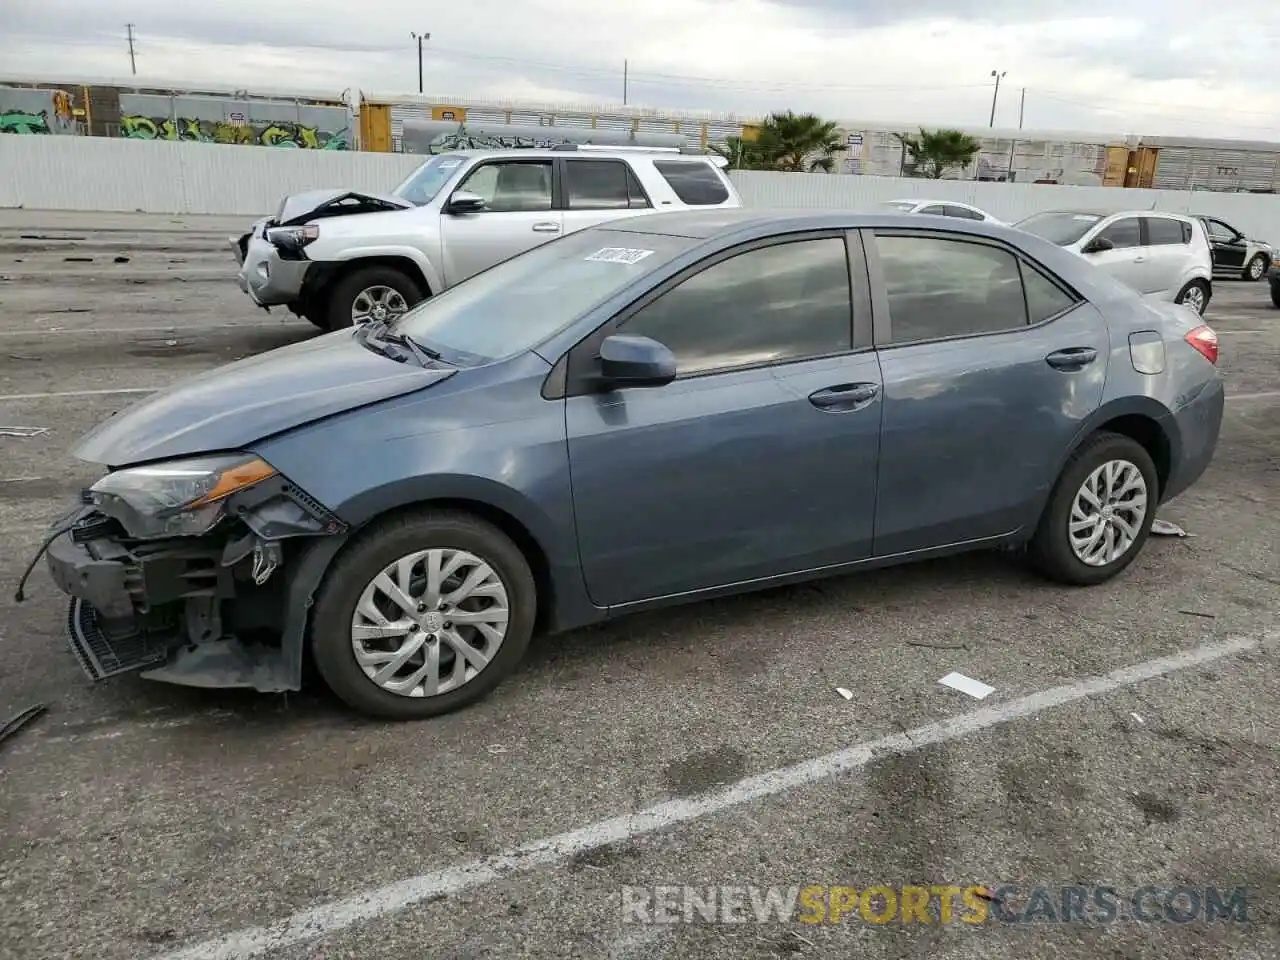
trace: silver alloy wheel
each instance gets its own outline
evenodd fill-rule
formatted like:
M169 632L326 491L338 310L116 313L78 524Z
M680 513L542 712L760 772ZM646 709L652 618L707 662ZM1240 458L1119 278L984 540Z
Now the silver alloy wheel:
M449 693L478 676L498 653L508 631L508 590L497 572L481 558L462 549L440 548L413 552L388 565L366 586L359 599L350 625L354 656L366 676L385 691L408 697L431 697Z
M1181 302L1195 309L1197 313L1203 314L1205 307L1205 296L1203 288L1197 284L1193 284L1186 289Z
M357 326L373 321L391 321L405 313L409 308L403 296L394 288L381 284L368 287L360 291L353 300L351 311L352 323Z
M1255 256L1249 265L1248 274L1251 280L1259 280L1265 271L1266 267L1265 259L1261 256Z
M1100 567L1115 562L1133 547L1143 526L1148 507L1147 486L1141 470L1128 460L1110 460L1099 466L1088 475L1074 499L1068 523L1069 542L1074 555L1086 565Z

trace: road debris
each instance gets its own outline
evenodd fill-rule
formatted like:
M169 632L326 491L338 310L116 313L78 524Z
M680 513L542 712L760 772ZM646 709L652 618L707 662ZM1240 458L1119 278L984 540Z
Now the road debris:
M846 688L840 687L836 687L835 689L838 694L846 700L853 700L853 693Z
M1137 723L1145 725L1145 722L1142 717L1135 712L1131 712L1130 716L1134 719Z
M8 437L27 438L39 437L47 434L51 431L49 427L4 426L0 426L0 436Z
M24 709L0 726L0 743L3 743L46 712L48 708L46 704L39 703Z
M40 361L44 358L38 356L12 353L7 355L9 359L23 361Z
M1178 613L1201 618L1212 619L1216 619L1216 614L1191 610L1187 610L1183 609L1178 611Z
M113 263L121 264L130 262L129 256L119 255L113 258Z
M941 678L938 682L943 685L964 693L976 699L981 700L993 693L995 688L977 680L956 672L952 672Z
M941 650L949 650L968 651L969 647L965 644L941 644L919 641L906 641L906 645L914 647Z
M1158 536L1169 536L1183 538L1194 536L1186 531L1181 527L1171 522L1159 519L1155 519L1152 523L1150 534Z

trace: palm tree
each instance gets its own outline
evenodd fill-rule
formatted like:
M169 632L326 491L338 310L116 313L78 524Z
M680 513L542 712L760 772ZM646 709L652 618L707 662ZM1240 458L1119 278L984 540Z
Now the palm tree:
M967 167L982 148L980 142L962 131L951 129L942 129L931 131L920 128L919 135L893 134L903 146L905 153L910 155L913 169L930 178L939 179L950 169Z
M726 138L723 144L708 143L707 148L727 161L730 170L741 170L756 169L757 163L755 144L740 137L731 136Z
M833 171L836 153L842 148L839 126L834 121L826 121L814 114L796 114L789 110L770 114L760 125L759 134L753 148L765 169L793 172Z

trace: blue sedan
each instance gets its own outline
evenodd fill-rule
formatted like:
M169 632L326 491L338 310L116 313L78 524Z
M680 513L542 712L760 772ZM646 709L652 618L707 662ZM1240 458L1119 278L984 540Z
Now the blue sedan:
M1147 301L1076 256L1034 236L995 224L897 215L740 211L660 214L580 231L493 267L389 323L374 322L231 364L182 383L109 419L80 441L76 456L104 466L104 474L51 530L46 564L69 600L70 646L93 679L134 671L170 683L277 691L298 689L305 656L351 708L383 718L410 719L442 714L485 696L517 667L534 633L563 631L635 611L977 549L1018 549L1046 576L1067 585L1094 585L1117 575L1140 555L1158 506L1193 485L1213 458L1225 402L1215 333L1190 309Z

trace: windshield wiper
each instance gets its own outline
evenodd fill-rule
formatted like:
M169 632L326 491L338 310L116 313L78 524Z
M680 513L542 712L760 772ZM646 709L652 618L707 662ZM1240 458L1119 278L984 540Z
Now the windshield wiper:
M366 341L378 346L387 345L400 347L409 351L422 367L426 367L442 360L441 354L418 343L403 333L392 333L386 320L367 324L364 330Z

